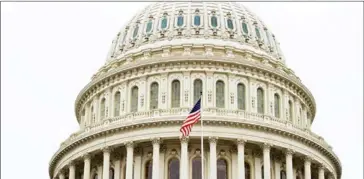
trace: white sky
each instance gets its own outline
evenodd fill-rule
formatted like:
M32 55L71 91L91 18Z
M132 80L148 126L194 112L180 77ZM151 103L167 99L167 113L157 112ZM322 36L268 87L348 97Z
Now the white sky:
M88 3L1 3L1 84L2 88L1 95L1 151L1 178L7 179L16 178L49 178L48 171L49 161L62 142L72 133L79 129L74 114L74 102L80 90L89 82L92 75L103 65L112 40L122 26L139 10L149 3L101 3L92 2ZM342 179L363 178L363 47L363 3L288 3L244 3L264 21L277 37L286 56L288 66L292 68L314 95L317 105L317 113L312 130L326 139L340 158L343 168Z

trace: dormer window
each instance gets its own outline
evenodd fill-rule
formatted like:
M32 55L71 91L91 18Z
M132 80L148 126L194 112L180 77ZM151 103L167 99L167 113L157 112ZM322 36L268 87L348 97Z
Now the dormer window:
M134 29L133 36L133 38L136 38L138 34L139 26L138 24L137 24Z
M211 18L211 26L214 28L218 27L217 26L217 18L214 14Z
M150 33L152 29L153 21L151 20L149 20L147 24L146 31L146 33Z
M227 25L229 29L233 30L234 28L233 22L232 19L228 18L230 19L227 19Z
M246 22L242 22L242 29L245 34L248 34L249 30L248 32L248 27Z
M182 27L184 23L184 19L183 15L179 15L177 19L177 25L178 27Z
M161 29L166 29L167 27L168 20L166 16L165 15L162 19L161 24Z
M194 25L196 26L200 26L201 22L201 16L199 15L195 15L194 18Z

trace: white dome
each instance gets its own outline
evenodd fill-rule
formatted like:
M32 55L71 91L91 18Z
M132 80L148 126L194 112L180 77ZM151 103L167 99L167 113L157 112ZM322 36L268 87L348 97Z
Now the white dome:
M202 44L221 45L232 46L241 49L251 50L263 55L268 56L272 59L280 61L284 63L284 59L278 43L274 35L260 19L253 13L239 3L231 2L224 2L220 3L214 2L161 2L151 4L137 14L123 27L114 40L108 55L107 62L122 58L127 55L131 50L133 52L149 48L148 44L152 44L153 48L166 45L176 45L191 44L191 40L194 44Z

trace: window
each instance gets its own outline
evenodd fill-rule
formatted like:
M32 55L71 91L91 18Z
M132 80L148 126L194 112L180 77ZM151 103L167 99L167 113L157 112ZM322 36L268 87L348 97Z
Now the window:
M202 88L203 87L202 84L202 80L198 79L194 80L194 104L199 100L201 96Z
M210 20L211 22L211 26L214 28L218 27L217 26L217 17L216 16L212 16Z
M201 162L201 157L195 157L192 161L192 179L201 179L202 175L201 177L202 174L201 171L202 173Z
M276 92L274 95L274 116L277 118L281 117L280 116L280 97Z
M109 179L114 179L114 169L112 168L110 168L109 173Z
M145 166L145 177L143 178L148 179L152 179L152 174L153 170L152 167L153 169L152 162L151 160L147 162Z
M169 160L168 167L168 179L179 179L179 174L180 164L178 159L177 158L173 158Z
M105 104L106 100L104 97L101 101L100 110L100 114L101 112L100 117L102 121L105 117Z
M119 91L115 93L114 98L114 116L119 116L120 114L120 96L121 96Z
M133 38L136 38L138 34L139 27L137 24L134 29L133 36Z
M244 22L243 21L242 26L243 32L246 34L248 34L248 27L246 23Z
M245 110L245 85L241 83L239 85L238 83L237 89L238 105L238 109Z
M257 91L257 103L258 113L263 114L264 112L264 92L262 88L258 88Z
M227 179L228 175L227 174L227 164L226 160L222 159L218 159L217 162L217 179Z
M168 20L167 17L163 17L161 23L161 29L166 29L167 27Z
M150 33L152 29L153 21L151 20L147 23L146 32L146 33Z
M280 179L286 179L286 172L283 170L281 170L280 175Z
M199 15L195 15L194 18L194 25L196 26L200 26L201 22L201 16Z
M159 87L158 83L154 82L151 84L150 97L150 109L157 109L158 107L158 95Z
M258 27L255 28L256 35L258 38L259 40L261 37Z
M172 83L172 108L180 107L180 82L178 80L174 80Z
M225 89L224 82L219 80L219 81L216 82L216 107L220 108L224 108L225 100L224 87Z
M292 122L293 120L293 106L291 100L288 101L289 107L289 118Z
M250 166L246 161L244 165L245 169L245 179L250 179L250 176L251 174L250 175L251 171Z
M233 30L234 28L233 22L232 19L227 19L227 25L229 29Z
M182 27L184 23L184 18L181 14L179 17L178 15L177 21L177 25L178 27Z
M138 110L138 87L136 86L134 86L131 91L131 112L137 112Z

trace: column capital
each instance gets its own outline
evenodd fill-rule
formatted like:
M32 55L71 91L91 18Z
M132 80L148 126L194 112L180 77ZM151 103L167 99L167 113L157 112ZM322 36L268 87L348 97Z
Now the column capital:
M74 167L75 165L75 164L74 160L70 160L67 164L67 167L71 168L69 167Z
M162 143L162 142L161 138L155 137L157 138L152 138L150 139L153 145L158 144L158 145Z
M113 155L113 160L121 160L122 158L122 154L119 152L114 152Z
M287 148L284 152L286 155L292 155L296 152L292 149Z
M219 137L211 136L208 138L210 144L211 143L215 143L216 145L218 138Z
M312 157L308 156L304 156L304 159L305 163L309 163L307 162L311 163L312 159L313 161Z
M270 150L270 149L273 145L269 143L263 143L261 146L263 150Z
M236 140L237 145L246 145L244 144L248 141L247 140L240 138L238 140L237 138L237 142Z
M108 146L104 146L104 147L100 149L105 153L110 153L112 151L112 147Z
M260 151L253 151L253 156L256 157L261 157L262 156L262 152Z
M184 136L180 137L181 144L182 143L188 143L189 141L189 137Z
M323 170L324 172L325 168L325 165L322 163L320 163L318 168L320 169L318 170Z
M91 159L91 154L87 152L88 153L84 153L82 156L83 159L86 160L87 160Z
M129 142L125 142L124 144L126 148L134 148L134 142L132 141L127 141Z

